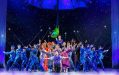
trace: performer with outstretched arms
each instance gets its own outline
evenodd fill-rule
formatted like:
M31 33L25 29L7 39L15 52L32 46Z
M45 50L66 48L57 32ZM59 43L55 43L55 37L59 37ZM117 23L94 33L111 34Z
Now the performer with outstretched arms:
M104 65L102 60L104 59L104 54L102 54L108 52L108 50L104 50L103 52L103 47L102 49L101 45L97 51L97 55L98 59L97 58L98 62L97 60L98 64L101 64L102 69L104 70Z
M13 63L16 55L15 50L15 46L13 44L11 47L11 51L9 52L4 52L4 54L9 55L10 55L9 60L7 62L7 66L6 67L7 71L8 71L11 65L11 63Z
M55 55L49 58L43 58L46 59L53 60L53 72L62 72L62 59L65 59L69 57L62 57L57 50L56 52L55 50L54 54Z
M61 72L62 70L62 61L61 63L62 58L57 51L56 51L54 56L52 57L53 61L53 70L56 72Z

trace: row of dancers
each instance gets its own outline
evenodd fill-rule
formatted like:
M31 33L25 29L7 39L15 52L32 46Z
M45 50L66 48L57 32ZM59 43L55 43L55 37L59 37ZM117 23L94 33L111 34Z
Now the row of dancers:
M95 45L86 44L84 47L84 44L82 42L76 43L76 41L74 40L67 42L63 41L61 37L62 36L58 36L55 41L49 42L48 42L45 40L42 42L40 39L38 44L34 44L33 46L30 45L21 47L23 46L19 45L21 44L17 45L17 49L16 50L14 45L11 45L11 51L7 52L4 52L5 55L10 55L9 58L9 59L6 64L6 67L7 71L10 70L28 71L42 71L59 72L78 71L83 70L84 72L91 71L98 71L98 67L99 63L101 65L103 70L104 70L104 66L102 61L104 57L104 53L109 51L107 50L102 50L104 49L100 46L97 50L94 46Z

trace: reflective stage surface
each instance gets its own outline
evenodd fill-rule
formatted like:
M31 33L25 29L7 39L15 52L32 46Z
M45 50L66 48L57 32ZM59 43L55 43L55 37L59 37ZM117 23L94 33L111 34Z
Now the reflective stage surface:
M119 74L117 70L109 70L107 71L106 69L105 71L95 72L74 72L60 73L56 73L42 72L19 72L15 71L9 72L4 71L0 72L0 75L118 75Z

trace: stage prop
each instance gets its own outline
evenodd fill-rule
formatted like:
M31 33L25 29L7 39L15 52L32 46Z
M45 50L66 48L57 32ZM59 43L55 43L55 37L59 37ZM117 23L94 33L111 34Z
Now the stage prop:
M59 27L56 27L53 31L51 37L53 38L57 38L57 37L59 34Z

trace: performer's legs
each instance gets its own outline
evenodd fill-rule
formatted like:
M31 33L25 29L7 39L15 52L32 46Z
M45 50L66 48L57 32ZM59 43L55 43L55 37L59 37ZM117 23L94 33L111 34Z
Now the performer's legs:
M97 68L97 64L96 60L93 60L93 62L90 61L90 63L92 67L92 68L94 71L98 71Z
M13 69L17 67L14 66L17 66L18 70L21 70L21 68L18 62L21 60L19 58L15 60L11 68Z
M75 69L76 67L76 71L79 71L80 69L80 64L78 60L76 63Z
M29 70L32 71L32 69L35 63L33 62L35 61L31 61L29 65Z
M86 72L88 71L88 67L89 67L87 62L84 62L83 65L83 71Z
M104 65L101 59L100 58L99 63L100 63L103 70L104 70Z
M69 58L71 67L70 68L72 67L75 71L75 67L73 62L71 58Z
M13 59L10 59L7 61L7 65L6 70L8 71L12 62L13 62Z
M61 68L60 69L60 65L55 65L54 70L55 68L55 72L59 73Z
M48 67L50 71L51 73L52 71L52 64L49 64Z
M34 71L40 70L39 64L39 60L37 58L34 62Z
M23 71L27 62L27 59L23 59L25 60L22 60L22 66L21 67L22 71Z
M27 65L26 63L26 71L28 71L30 63L30 62L29 60Z

